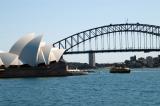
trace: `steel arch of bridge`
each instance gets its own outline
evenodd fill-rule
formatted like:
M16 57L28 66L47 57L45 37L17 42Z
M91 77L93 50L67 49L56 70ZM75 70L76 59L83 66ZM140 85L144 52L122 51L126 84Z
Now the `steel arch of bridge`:
M142 51L146 52L155 51L160 51L160 26L146 24L134 23L126 23L124 24L112 24L104 26L94 28L80 32L65 38L53 44L53 46L60 48L66 49L66 50L65 54L69 54L84 53L102 52L137 52ZM132 44L133 47L127 47L126 45L126 48L118 48L110 49L110 48L98 50L83 50L79 51L79 48L80 44L84 45L87 41L91 42L92 39L95 38L95 41L97 37L101 36L101 39L103 39L103 35L111 36L110 34L112 34L113 39L111 40L114 40L114 37L118 36L114 33L118 33L124 33L127 35L129 31L132 35L132 33L142 33L144 34L139 37L143 36L144 42L143 40L144 45L143 43L144 48L139 47L135 48ZM118 39L125 39L125 43L127 46L127 41L128 43L126 36L124 36ZM149 40L146 39L150 39L150 43L150 48L147 48L147 44L149 44ZM75 51L72 50L76 45L78 49ZM151 47L152 46L154 46L151 43L155 43L156 41L156 47ZM141 38L137 38L137 43L141 43L142 41L139 42L139 39ZM155 41L153 41L153 36L155 37ZM115 41L114 41L112 41L116 43L116 40ZM145 47L146 45L146 49ZM152 39L152 42L151 41ZM122 44L122 41L121 42Z

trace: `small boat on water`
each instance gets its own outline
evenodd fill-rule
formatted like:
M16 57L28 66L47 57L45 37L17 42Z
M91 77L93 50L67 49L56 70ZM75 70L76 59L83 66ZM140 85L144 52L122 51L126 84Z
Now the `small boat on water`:
M67 69L67 72L71 73L73 75L87 75L89 73L84 71L85 70L80 70L76 68L77 69Z
M113 67L110 69L110 73L130 73L131 69L130 71L130 68L124 67Z

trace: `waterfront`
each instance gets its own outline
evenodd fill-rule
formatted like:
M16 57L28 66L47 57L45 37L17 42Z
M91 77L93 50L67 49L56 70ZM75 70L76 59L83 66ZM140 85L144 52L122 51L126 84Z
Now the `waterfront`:
M94 73L89 73L89 75L79 76L60 77L46 78L30 78L8 79L0 79L0 106L144 106L149 105L155 106L160 105L160 72L158 68L150 69L145 68L143 69L135 69L129 74L112 74L107 71L107 69L99 69Z

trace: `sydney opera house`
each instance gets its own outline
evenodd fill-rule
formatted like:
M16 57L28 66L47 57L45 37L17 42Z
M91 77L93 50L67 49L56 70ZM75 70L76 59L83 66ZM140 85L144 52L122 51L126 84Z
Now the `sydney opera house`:
M66 66L64 61L62 57L65 50L63 49L56 48L51 45L47 44L43 40L43 36L35 36L34 32L29 34L21 38L13 45L9 51L10 52L0 52L0 77L18 77L37 76L43 76L43 75L47 76L58 75L63 73L66 72Z

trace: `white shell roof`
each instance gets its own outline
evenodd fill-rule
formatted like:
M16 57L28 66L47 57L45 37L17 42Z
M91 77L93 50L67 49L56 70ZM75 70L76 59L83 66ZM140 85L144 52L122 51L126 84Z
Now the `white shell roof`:
M43 52L45 61L46 61L46 64L49 64L51 60L52 61L56 61L56 59L54 55L51 51L53 47L50 45L46 45L41 48Z
M48 64L53 61L56 61L57 63L57 60L53 52L50 52L49 56L48 57Z
M32 66L36 66L37 65L38 57L38 53L40 49L40 44L42 40L42 37L44 36L38 36L36 37L27 44L23 49L19 56L19 58L23 63L28 64Z
M4 67L9 67L11 65L19 65L19 62L18 55L10 53L0 53L0 57L2 61L2 63L6 66Z
M41 63L45 63L46 64L45 58L43 52L41 48L38 53L38 64Z
M43 36L40 36L34 37L35 34L33 33L28 34L28 35L23 37L16 42L11 48L9 52L9 53L4 52L0 52L0 65L4 65L3 64L7 67L10 65L18 65L27 64L31 66L36 66L41 63L49 64L51 61L55 61L58 62L62 56L65 50L63 49L54 48L52 45L46 45L46 43L42 41Z
M56 59L56 62L58 62L62 56L65 51L65 49L52 48L52 51L51 51L54 55Z
M4 65L4 64L1 59L0 57L0 66Z
M28 43L35 37L35 33L30 33L25 36L19 39L11 48L9 52L12 53L19 55L21 54L19 53L21 53L23 49L27 44Z

